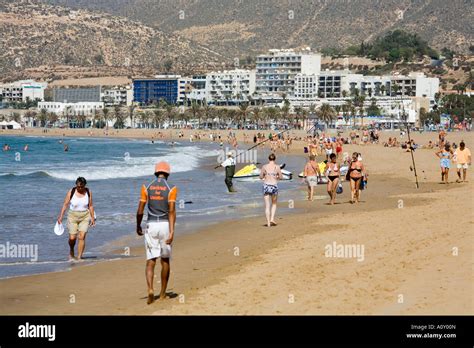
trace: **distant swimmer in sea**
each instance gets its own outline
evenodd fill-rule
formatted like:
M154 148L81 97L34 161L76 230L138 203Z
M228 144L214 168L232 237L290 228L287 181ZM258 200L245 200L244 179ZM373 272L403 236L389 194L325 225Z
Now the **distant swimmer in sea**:
M92 197L92 193L90 189L86 187L87 183L86 179L82 177L78 177L76 181L76 186L67 192L61 211L57 220L59 224L61 224L65 213L69 206L68 215L69 245L70 249L70 260L76 259L75 256L74 249L77 237L79 237L78 252L77 260L81 260L85 249L85 241L89 226L95 226L95 218Z
M326 172L326 176L328 180L327 183L327 190L329 197L330 195L330 200L329 204L332 205L335 203L336 195L336 191L339 183L340 171L340 166L337 162L337 158L336 154L332 153L329 156L330 161L327 163Z
M279 165L275 163L276 158L275 154L271 153L268 158L270 162L266 164L261 168L260 177L263 181L263 191L265 206L265 212L267 223L267 227L276 226L275 220L275 216L277 207L278 189L278 181L282 179L282 173Z
M1 149L4 151L9 151L11 149L9 145L8 144L4 144L3 148Z
M67 152L68 152L69 148L70 147L66 144L64 144L64 151Z
M24 147L24 151L28 151L29 147L29 146L27 143Z
M160 162L155 165L155 178L148 186L142 185L141 192L141 196L136 216L137 226L136 233L141 236L144 235L147 260L146 265L146 278L148 290L147 300L147 304L153 303L155 299L154 294L154 272L156 264L156 259L160 257L161 267L161 284L160 299L166 299L166 290L170 273L170 259L171 255L173 238L175 229L176 213L175 205L177 197L178 190L176 186L170 186L167 180L170 174L170 165L166 162ZM145 232L142 231L141 224L143 217L145 205L147 205L148 214Z
M453 156L453 153L451 149L449 144L446 144L442 149L435 153L436 156L440 158L441 176L441 183L445 184L449 184L448 178L449 172L449 170L451 166L451 160Z
M351 191L351 204L359 202L360 198L360 189L362 180L364 180L365 169L364 166L359 158L361 158L359 153L353 152L352 159L350 163L347 175L349 179L350 183Z

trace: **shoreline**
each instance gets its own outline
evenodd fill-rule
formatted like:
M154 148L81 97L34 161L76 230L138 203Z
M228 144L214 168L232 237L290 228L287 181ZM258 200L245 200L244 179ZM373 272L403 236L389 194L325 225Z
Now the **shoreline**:
M462 197L473 197L473 183L440 185L436 161L430 151L418 151L421 187L415 191L413 175L408 169L411 159L395 149L385 149L380 145L356 146L363 153L371 174L368 189L362 193L363 204L347 205L348 186L344 183L344 193L338 197L339 204L328 206L325 200L305 201L299 196L294 202L299 212L278 215L278 227L263 228L263 210L258 217L219 222L182 236L177 236L174 245L169 291L173 298L149 306L145 304L144 250L140 247L132 248L133 258L73 266L71 271L22 276L0 280L2 314L161 314L367 314L472 314L472 270L470 273L473 240L468 228L472 225L472 199L467 201L469 212L436 233L444 223L442 214L432 214L440 209L461 209ZM364 243L368 251L365 262L360 264L349 259L334 260L324 257L324 245L334 242ZM396 294L401 291L407 295L406 305L396 306ZM448 255L454 244L463 251L456 260ZM400 199L411 209L398 209L397 205ZM316 195L324 195L325 185L317 187ZM349 297L344 297L330 292L334 287ZM295 295L296 303L288 304L288 294ZM74 305L68 301L71 294L77 299ZM419 297L420 290L428 300ZM442 312L440 303L447 309ZM239 256L234 255L238 246Z

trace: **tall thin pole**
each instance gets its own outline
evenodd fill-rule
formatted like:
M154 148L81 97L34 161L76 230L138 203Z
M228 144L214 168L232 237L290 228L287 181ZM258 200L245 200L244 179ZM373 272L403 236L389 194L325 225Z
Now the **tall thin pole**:
M405 115L405 111L403 101L403 97L401 94L402 106L403 113L402 115L403 119L404 119L407 130L407 134L408 136L410 153L411 155L414 172L416 184L416 188L418 189L419 188L419 184L417 174L415 161L413 152L413 148L411 142L410 129L406 114Z

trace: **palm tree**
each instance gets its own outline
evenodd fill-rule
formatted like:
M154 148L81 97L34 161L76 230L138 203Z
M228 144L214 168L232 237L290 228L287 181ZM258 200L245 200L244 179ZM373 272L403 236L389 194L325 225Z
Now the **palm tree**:
M58 121L58 117L56 113L52 112L48 113L48 123L52 125Z
M169 124L171 121L173 128L174 126L175 110L175 106L172 104L167 104L165 108L166 117Z
M290 118L289 112L290 110L290 104L288 100L286 99L284 99L284 104L282 108L281 107L281 111L280 115L283 121L288 122Z
M366 98L365 96L361 96L360 95L358 104L359 108L359 113L361 117L361 125L363 128L364 120L364 103Z
M249 110L249 104L246 102L241 102L239 106L239 112L238 110L239 118L242 122L243 120L243 124L245 124Z
M191 112L193 116L193 120L196 120L196 117L198 120L198 129L200 125L201 113L201 108L200 104L193 100L191 104Z
M155 127L160 128L163 121L163 113L161 109L157 108L153 110L153 123Z
M296 106L294 110L293 124L296 125L300 119L303 112L303 108L300 106Z
M140 129L143 125L146 129L147 127L147 116L146 112L140 111L138 114L138 118L139 118L141 124L140 125Z
M70 111L71 113L72 106L67 106L65 110L66 117L67 123L67 128L69 128L70 124Z
M259 107L257 106L252 109L252 114L255 125L258 130L259 127L259 121L262 115L262 109Z
M108 130L109 120L110 120L109 111L110 110L105 107L104 108L102 111L103 118L105 125L106 130ZM119 113L119 111L117 111L117 107L119 110L119 106L115 106L115 114Z
M39 116L38 114L38 119L40 122L40 127L44 127L46 125L47 117L47 110L45 109L41 109Z
M385 85L381 85L380 87L380 91L382 96L385 95L386 88Z
M120 106L116 105L114 108L114 117L115 119L114 128L118 128L122 129L124 126L125 117L124 114L121 109ZM106 114L104 112L104 118L106 118ZM104 107L104 111L106 110Z
M207 101L203 108L203 112L205 117L206 123L206 127L209 120L210 117L211 119L212 112L212 108L211 106L207 104Z
M345 98L347 97L347 92L348 91L344 90L342 92L342 97Z
M85 123L87 119L87 115L86 117L82 111L81 114L80 112L78 116L77 114L77 121L80 123L81 127L81 128L85 128Z
M335 117L335 111L329 104L325 103L323 104L322 104L317 113L318 117L319 118L324 122L326 123L327 129Z
M134 114L136 106L132 104L132 106L131 104L128 108L129 115L128 113L130 120L130 125L133 129L134 127L133 123L134 115Z

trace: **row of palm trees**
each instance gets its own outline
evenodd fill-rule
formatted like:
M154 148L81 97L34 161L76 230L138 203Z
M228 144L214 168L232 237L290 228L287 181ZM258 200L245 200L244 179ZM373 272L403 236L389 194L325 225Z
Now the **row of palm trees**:
M136 105L107 107L103 109L96 109L92 116L74 113L69 106L65 111L66 124L70 125L72 120L77 127L87 127L107 128L111 122L115 128L124 128L127 118L131 127L150 128L161 128L166 124L173 127L178 123L182 126L187 126L190 121L197 121L197 126L201 127L203 120L207 126L214 127L233 124L242 126L252 124L260 128L276 123L290 124L297 127L302 124L309 118L316 119L328 125L332 124L338 115L342 115L347 124L351 117L355 126L355 117L361 118L363 126L364 114L371 108L371 111L378 110L373 97L371 107L365 108L366 96L358 94L358 89L353 89L350 99L346 97L345 103L333 107L328 104L323 104L317 109L314 104L307 109L300 107L295 107L293 112L290 112L290 104L284 95L283 107L263 107L258 104L252 106L250 102L242 102L237 108L216 107L194 101L187 107L182 106L178 107L163 100L143 109L139 109ZM47 125L53 125L60 120L56 114L43 109L38 112L29 111L24 115L28 121L32 121L38 126L43 127ZM396 95L399 90L398 86L394 85L391 90Z

